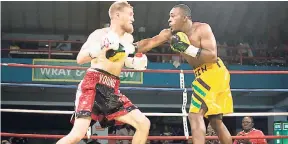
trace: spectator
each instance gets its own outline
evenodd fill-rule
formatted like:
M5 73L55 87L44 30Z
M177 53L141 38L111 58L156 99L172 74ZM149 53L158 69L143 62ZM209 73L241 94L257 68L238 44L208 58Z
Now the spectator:
M152 126L149 133L150 133L151 136L160 136L161 134L160 130L157 128L155 123L153 124L152 125ZM152 140L151 139L150 144L161 144L161 141L159 140Z
M87 144L102 144L100 143L99 143L97 139L83 139L84 143ZM94 135L93 133L93 136L97 136L99 135L95 133Z
M133 136L134 134L134 132L130 126L126 124L121 124L123 125L118 125L116 129L116 135L119 136ZM115 143L120 144L129 144L129 141L131 140L119 140Z
M10 137L8 142L7 140L3 142L6 144L27 144L28 143L28 139L26 138L22 138Z
M224 58L228 56L227 51L227 50L224 46L220 45L218 47L218 54L220 57L224 57Z
M175 68L177 68L181 65L180 60L180 56L172 56L172 61Z
M264 136L263 132L260 130L255 129L254 126L254 122L252 117L249 117L247 116L242 119L242 128L243 130L238 133L237 136ZM245 139L241 140L235 140L233 144L267 144L267 143L266 139Z
M56 48L56 50L63 51L71 51L71 43L60 43ZM64 35L64 41L68 41L69 39L69 35Z
M126 126L128 133L129 136L134 136L136 129L130 125L127 124Z
M209 122L207 129L206 136L217 136L217 134L214 130L210 124ZM218 140L208 140L207 139L206 144L220 144L220 141Z
M20 49L19 44L18 44L14 41L13 40L10 46L10 49L17 50L19 50Z
M172 133L169 131L171 131L167 125L165 125L164 127L163 134L162 132L161 136L172 136ZM162 144L168 144L173 142L170 140L165 140L160 142L162 142Z
M2 140L1 143L2 144L12 144L10 142L6 140Z

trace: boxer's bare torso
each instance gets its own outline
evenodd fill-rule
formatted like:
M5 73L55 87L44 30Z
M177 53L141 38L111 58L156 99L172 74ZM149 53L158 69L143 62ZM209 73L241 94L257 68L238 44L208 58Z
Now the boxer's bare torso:
M128 56L128 54L127 54L119 60L115 62L113 62L106 58L106 54L104 50L101 50L101 54L97 57L91 60L91 68L96 68L101 69L108 72L108 73L112 74L116 76L119 76L124 65L125 60ZM133 43L133 37L131 34L125 33L124 35L120 37L120 43ZM108 28L105 28L97 30L97 33L92 37L98 37L102 38L108 33L110 29Z
M192 45L199 48L204 48L201 45L201 37L203 29L206 29L202 26L206 24L195 22L194 22L191 29L191 32L188 34L187 35L191 44ZM205 63L206 62L204 62L200 59L192 57L184 53L180 53L185 59L188 62L190 66L194 68L199 66Z

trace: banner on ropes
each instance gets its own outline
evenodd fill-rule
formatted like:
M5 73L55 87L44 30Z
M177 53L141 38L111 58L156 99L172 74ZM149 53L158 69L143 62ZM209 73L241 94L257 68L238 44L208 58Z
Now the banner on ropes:
M82 80L85 74L86 70L71 70L67 69L49 68L33 68L32 71L32 81L39 81L60 82L78 82ZM33 59L33 65L40 65L61 66L79 66L76 62L75 60L65 60L45 59ZM132 84L143 84L143 72L121 72L120 77L121 83ZM91 65L89 64L83 64L85 65L81 65L81 67L88 67Z

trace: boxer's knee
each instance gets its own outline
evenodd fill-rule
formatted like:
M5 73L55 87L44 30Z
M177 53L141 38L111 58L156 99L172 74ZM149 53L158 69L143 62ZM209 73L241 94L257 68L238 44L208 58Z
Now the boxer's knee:
M81 133L73 132L68 135L69 137L69 143L77 143L81 141L85 135L84 133L84 135Z
M132 123L135 125L133 125L136 130L144 132L149 132L150 126L150 120L138 109L136 109L130 112L131 116L130 119L131 117Z
M203 120L203 115L202 115L198 113L189 113L188 116L189 121L192 123L195 122L193 123L197 123Z
M189 123L190 121L191 130L194 131L205 131L205 125L203 117L203 114L199 113L189 113L188 115Z
M77 118L74 123L73 127L70 133L69 134L69 139L74 142L72 143L76 143L82 140L85 135L90 125L91 119L90 117L84 117L82 118Z
M150 120L142 113L141 113L139 109L135 109L133 110L127 114L116 118L117 121L122 121L120 122L126 123L134 127L137 131L148 132L149 132L150 126Z
M145 132L149 132L150 126L151 124L149 119L145 116L142 117L138 119L136 119L137 128L135 129Z

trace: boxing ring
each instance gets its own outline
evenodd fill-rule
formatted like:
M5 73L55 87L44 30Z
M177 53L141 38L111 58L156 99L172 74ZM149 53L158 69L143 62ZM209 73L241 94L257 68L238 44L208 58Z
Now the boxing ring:
M189 134L188 130L187 117L188 115L186 111L187 99L187 92L192 91L192 88L185 88L185 79L184 74L189 74L193 73L193 70L167 70L153 69L149 69L142 71L135 70L129 69L123 69L122 72L134 72L157 73L178 73L180 86L179 88L157 88L135 87L120 87L120 90L131 90L138 91L136 90L149 91L172 91L181 92L183 101L181 109L183 113L143 113L147 116L169 116L182 117L183 123L184 132L184 136L149 136L148 139L151 140L185 140L193 138ZM9 67L30 68L50 68L59 69L82 70L86 70L88 67L66 66L37 65L30 64L8 63L1 63L1 66ZM46 110L19 109L1 109L1 112L12 113L25 113L46 114L55 115L72 114L73 111ZM1 87L3 86L20 87L32 87L55 88L71 89L75 89L78 87L75 85L67 85L45 84L35 84L13 83L1 83ZM8 137L43 138L54 139L58 139L63 137L64 135L33 134L25 134L13 133L1 132L1 136ZM288 116L288 112L260 112L258 113L236 113L224 115L226 117L252 116ZM230 74L288 74L288 71L230 71ZM92 136L88 135L84 138L95 139L118 140L131 140L133 136ZM232 139L281 139L288 138L288 136L283 136L269 135L267 136L256 137L242 136L233 136ZM263 92L267 91L271 91L271 89L250 89L248 90L256 92L260 91ZM273 91L284 92L288 92L288 89L272 89ZM206 136L206 140L217 139L217 136ZM245 92L249 89L231 89L233 91L241 91Z

